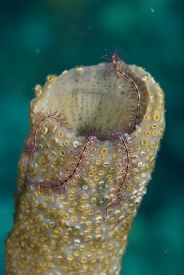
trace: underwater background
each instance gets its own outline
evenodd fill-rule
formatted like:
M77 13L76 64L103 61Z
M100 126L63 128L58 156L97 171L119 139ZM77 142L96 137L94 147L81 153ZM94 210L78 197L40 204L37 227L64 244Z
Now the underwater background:
M160 84L165 93L166 107L166 131L161 146L152 180L148 186L147 191L129 235L129 244L123 261L122 275L184 275L184 114L184 87L183 83L184 61L184 0L110 0L103 1L91 0L25 0L5 0L0 2L0 61L1 71L0 94L0 274L4 275L4 241L11 229L13 222L14 204L13 197L16 185L17 175L17 166L23 143L29 131L28 105L30 100L34 97L33 88L35 84L43 85L48 74L60 74L63 70L72 68L78 65L94 65L106 61L102 56L109 55L117 49L121 52L120 56L126 63L139 65L146 69Z

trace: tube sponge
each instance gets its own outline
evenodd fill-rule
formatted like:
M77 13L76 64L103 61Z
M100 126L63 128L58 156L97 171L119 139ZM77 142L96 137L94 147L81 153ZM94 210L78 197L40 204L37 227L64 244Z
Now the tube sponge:
M114 56L111 63L103 63L96 66L78 67L64 72L58 76L52 75L48 76L45 86L36 85L35 90L36 97L30 102L30 133L25 142L24 149L19 162L19 176L15 196L16 202L13 228L6 241L6 274L28 275L91 274L113 275L120 273L122 257L126 250L128 233L149 181L155 164L155 160L165 126L164 117L164 95L162 90L148 72L134 65L127 65L119 59Z

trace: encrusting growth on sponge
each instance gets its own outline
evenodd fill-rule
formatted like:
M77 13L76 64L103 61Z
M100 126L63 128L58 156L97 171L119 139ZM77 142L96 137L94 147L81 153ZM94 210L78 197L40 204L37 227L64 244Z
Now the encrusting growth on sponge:
M30 134L25 142L24 149L19 162L19 176L15 195L16 203L16 211L14 217L14 226L6 241L6 275L36 275L58 275L63 274L72 275L87 274L116 275L120 274L122 258L126 250L128 233L149 181L155 164L155 160L165 126L164 117L164 94L160 87L150 75L140 67L125 64L121 59L114 54L110 63L102 63L96 66L80 67L63 72L60 76L51 75L47 77L47 81L44 86L36 85L35 90L36 97L30 103L30 121L31 127Z

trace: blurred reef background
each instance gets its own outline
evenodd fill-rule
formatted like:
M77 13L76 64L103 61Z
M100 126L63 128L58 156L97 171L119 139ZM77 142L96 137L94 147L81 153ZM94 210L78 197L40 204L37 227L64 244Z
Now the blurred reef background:
M117 46L121 53L121 57L129 64L135 64L144 67L160 84L165 93L166 107L166 130L161 146L152 180L148 187L148 192L145 196L129 236L129 246L123 260L123 269L121 275L184 275L184 138L184 98L183 83L184 61L184 35L183 31L184 23L184 0L108 0L104 1L90 0L15 0L0 1L0 64L1 68L0 101L0 206L0 274L4 275L4 240L11 229L13 222L14 204L13 197L15 189L17 176L17 166L23 143L29 131L28 107L30 101L34 96L33 88L35 84L43 85L48 74L59 74L64 70L80 65L94 65L106 61L101 57L110 52L114 52Z

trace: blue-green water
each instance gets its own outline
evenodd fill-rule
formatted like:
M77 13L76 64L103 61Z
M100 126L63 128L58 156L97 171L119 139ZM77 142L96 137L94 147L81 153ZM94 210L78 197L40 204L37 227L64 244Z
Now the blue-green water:
M12 228L13 198L17 175L17 165L23 142L29 130L28 113L28 103L34 96L32 88L37 83L44 84L46 75L53 73L59 74L65 69L69 69L77 65L94 65L104 61L101 57L106 54L105 48L112 53L117 47L123 51L121 56L127 63L140 65L150 72L160 84L165 92L166 102L166 131L161 146L152 180L148 187L148 192L143 201L129 237L129 245L123 261L122 275L184 275L184 135L184 99L183 82L184 60L184 35L183 31L184 23L184 0L108 0L104 1L90 0L35 0L21 1L5 0L0 2L1 37L0 50L1 79L0 88L0 121L1 125L0 138L0 267L0 274L4 275L3 266L4 248L3 241Z

